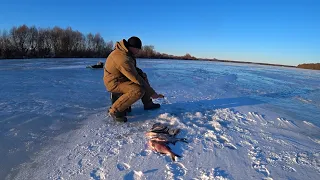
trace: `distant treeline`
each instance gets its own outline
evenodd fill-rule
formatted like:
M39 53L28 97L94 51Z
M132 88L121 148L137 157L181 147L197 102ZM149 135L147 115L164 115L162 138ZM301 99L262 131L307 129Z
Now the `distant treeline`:
M147 46L143 46L142 51L136 56L139 58L144 58L161 59L174 59L193 60L197 60L197 58L193 56L191 56L188 52L186 55L182 56L177 56L171 55L164 53L160 53L156 51L155 52L154 46L150 45L145 45Z
M5 30L0 33L0 59L25 58L99 58L106 58L114 48L114 43L111 41L105 41L99 33L94 34L90 33L85 35L69 27L65 29L59 27L49 28L37 28L34 26L29 27L25 25L11 28L9 32ZM183 56L176 56L160 53L155 51L153 45L145 45L138 57L141 58L182 59L197 59L189 54Z
M84 35L78 31L75 31L70 28L63 29L59 27L49 28L37 28L34 26L29 27L25 25L19 27L15 27L11 28L9 32L5 31L1 33L0 40L0 58L10 59L11 58L40 58L63 57L104 57L108 55L112 49L113 43L111 42L105 42L103 38L98 34L94 35L90 33L86 35Z
M320 63L312 63L308 64L300 64L296 67L298 68L311 69L317 70L320 70Z

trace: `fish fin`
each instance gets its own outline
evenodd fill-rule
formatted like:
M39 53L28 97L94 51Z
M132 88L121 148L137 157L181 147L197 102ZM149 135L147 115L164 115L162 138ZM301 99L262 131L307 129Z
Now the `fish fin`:
M169 129L168 132L168 134L174 137L180 132L180 129Z
M186 138L182 138L182 140L180 141L187 143L188 143L187 139Z
M175 156L180 158L183 157L177 154L175 154Z
M170 154L171 156L172 161L175 161L175 154L173 153Z
M160 123L155 123L152 127L150 131L150 132L159 133L166 133L167 135L169 128L167 127L168 126Z
M179 155L174 153L173 151L170 155L171 155L171 159L174 161L175 161L175 157L181 158L182 156Z

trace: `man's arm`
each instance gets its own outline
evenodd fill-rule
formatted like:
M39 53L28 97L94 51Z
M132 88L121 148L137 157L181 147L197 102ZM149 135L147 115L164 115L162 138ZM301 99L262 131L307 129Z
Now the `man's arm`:
M138 73L145 81L148 85L148 88L152 95L156 94L155 90L152 88L147 77L147 74L143 72L140 68L136 67Z
M117 69L125 76L131 81L141 86L145 86L146 83L145 83L143 78L139 75L134 65L129 59L125 59L119 63L119 61L114 61L115 64Z
M139 75L145 79L146 78L147 78L146 72L145 74L140 68L136 67L136 69Z

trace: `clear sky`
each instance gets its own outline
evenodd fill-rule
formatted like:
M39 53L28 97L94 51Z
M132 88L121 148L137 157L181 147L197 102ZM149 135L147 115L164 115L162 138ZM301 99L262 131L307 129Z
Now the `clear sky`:
M187 53L199 57L282 64L295 65L302 63L320 63L320 0L189 0L76 0L0 0L0 30L9 29L13 26L18 26L24 24L40 27L50 27L59 26L64 28L69 26L84 33L100 33L106 41L117 41L123 38L127 39L133 35L140 37L145 45L154 45L157 52L178 55L183 55Z

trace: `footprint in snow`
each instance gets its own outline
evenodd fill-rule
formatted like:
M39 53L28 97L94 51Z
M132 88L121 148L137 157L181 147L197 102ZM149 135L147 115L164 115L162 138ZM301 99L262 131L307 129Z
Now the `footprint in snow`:
M264 116L258 113L254 112L248 112L248 114L247 119L252 122L257 123L258 123L264 126L268 124L268 122L264 117Z
M121 152L120 151L118 148L115 148L111 147L108 152L109 152L109 154L113 155L117 155Z
M221 143L229 143L230 142L228 138L227 137L222 135L218 135L217 138L217 140Z
M82 172L91 167L92 166L94 165L89 161L91 160L85 159L80 159L77 164L78 164L78 165L80 172Z
M266 165L262 164L259 163L261 162L256 161L254 162L253 162L252 166L256 171L261 173L265 175L266 177L270 176L270 172L269 171L266 167Z
M228 172L222 169L219 168L221 167L216 167L218 168L214 168L213 171L214 178L212 179L233 179L231 175L227 173Z
M256 170L258 172L263 174L264 176L269 177L270 175L270 173L266 166L268 163L266 158L263 152L260 147L256 146L251 149L250 149L248 154L252 161L252 168Z
M217 139L220 143L224 145L224 147L226 147L230 149L234 149L233 150L237 149L237 147L231 143L229 139L225 136L221 135L219 135L218 134Z
M100 166L102 166L105 160L105 158L100 156L98 156L98 161Z
M144 175L142 171L136 171L134 170L125 175L123 179L126 180L145 180L146 178L145 179Z
M105 177L106 173L102 170L104 169L97 168L95 169L92 171L91 170L90 177L91 177L95 180L104 180L106 179L106 175Z
M283 167L282 165L282 169L285 171L290 172L296 172L296 170L292 167L285 165Z
M207 150L213 150L212 148L208 148L213 146L213 145L217 148L223 149L221 148L225 147L234 150L238 148L233 144L230 141L226 136L222 135L216 135L214 132L214 131L209 130L204 134L205 140L202 141L203 145L206 151Z
M228 143L224 143L224 146L230 149L236 150L238 148L236 146L229 142Z
M199 172L198 178L193 178L193 180L213 180L217 179L218 180L231 180L235 179L224 170L220 169L220 167L216 167L218 168L213 168L209 170L198 169L198 174Z
M140 155L143 156L147 156L151 154L153 152L150 150L145 150L141 151Z
M130 165L126 163L118 163L117 166L118 170L121 171L126 170L130 168Z
M187 171L187 170L183 164L178 162L171 162L166 165L166 170L167 178L171 179L175 179L180 178L186 175Z

